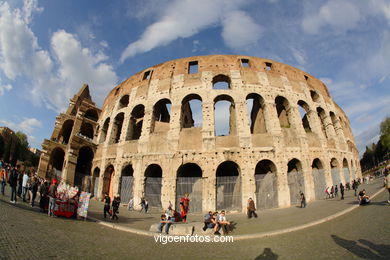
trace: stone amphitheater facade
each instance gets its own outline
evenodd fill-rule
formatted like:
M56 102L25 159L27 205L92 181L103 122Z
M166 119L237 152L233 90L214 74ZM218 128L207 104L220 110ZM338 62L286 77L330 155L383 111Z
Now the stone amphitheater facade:
M326 187L347 182L361 176L357 150L347 116L332 99L324 83L303 71L288 65L271 60L248 56L226 55L212 55L185 58L169 61L146 69L132 76L114 88L105 99L102 109L97 108L90 98L88 86L84 86L71 101L68 111L57 117L56 127L50 140L45 140L39 170L40 174L48 176L59 170L59 176L68 183L81 185L99 198L107 191L110 195L121 194L123 203L133 197L136 207L143 196L148 200L150 206L165 208L171 203L177 206L180 198L187 191L190 195L190 211L202 211L226 209L232 211L244 211L249 197L254 198L258 208L286 207L299 203L299 193L304 191L307 201L324 198ZM70 118L74 121L67 143L62 141L65 134L64 123ZM224 134L217 133L216 124L221 116L228 122ZM63 150L63 164L57 162L52 152L59 147ZM85 130L85 123L92 125L92 133ZM225 111L216 112L218 105ZM91 121L91 109L94 115Z

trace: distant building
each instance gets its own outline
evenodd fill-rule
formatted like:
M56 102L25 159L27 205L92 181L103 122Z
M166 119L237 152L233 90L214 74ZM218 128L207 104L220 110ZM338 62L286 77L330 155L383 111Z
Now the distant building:
M13 164L15 164L17 160L17 146L20 141L19 140L14 131L7 127L0 127L0 158L4 161Z

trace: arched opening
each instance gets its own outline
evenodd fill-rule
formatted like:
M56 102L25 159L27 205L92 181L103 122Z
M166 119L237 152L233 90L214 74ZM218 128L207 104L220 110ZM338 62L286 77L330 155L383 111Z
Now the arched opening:
M107 118L104 123L102 129L101 127L100 143L101 143L105 142L107 135L108 130L110 122L110 118Z
M262 160L256 165L255 172L256 191L257 209L263 209L274 208L278 207L278 200L277 179L276 166L272 161L268 160Z
M92 196L98 196L99 179L100 177L100 169L99 167L95 167L94 171L93 172L93 192Z
M336 129L338 124L337 119L337 118L334 113L334 112L331 111L329 114L332 122L332 126L336 134L337 134Z
M356 167L355 169L353 161L351 158L351 165L350 163L351 167L352 175L352 179L355 180L356 178Z
M215 132L215 136L219 136L236 135L236 118L235 105L233 99L229 96L225 95L221 95L214 99L214 118Z
M112 127L110 141L109 143L112 144L118 143L120 140L122 129L124 118L124 112L120 113L115 117L113 126Z
M126 141L131 140L138 140L142 134L142 130L143 122L145 114L145 106L140 104L133 108L131 115L127 133L126 137Z
M126 95L122 96L119 102L118 109L121 109L127 107L129 103L129 95Z
M113 198L113 183L115 172L114 166L113 165L109 165L105 170L103 178L103 186L102 193L103 197L106 192L108 193L110 198Z
M64 122L62 128L60 132L59 138L58 138L60 143L67 144L68 144L72 132L74 121L70 119Z
M254 93L250 93L246 98L247 107L248 111L250 111L248 114L251 134L258 134L267 133L266 128L264 112L264 99L259 95Z
M242 206L241 186L241 182L239 172L239 168L237 164L231 161L225 161L219 165L216 171L216 207L218 211L223 209L228 210L236 210L241 211Z
M133 199L133 184L134 180L133 175L134 171L132 166L133 165L129 164L123 168L121 172L120 191L121 200L125 203L129 202L132 197Z
M312 101L317 102L319 102L319 99L320 97L316 91L312 90L310 90L310 94L312 99Z
M289 103L286 98L282 97L283 96L278 96L277 98L276 96L275 102L277 113L278 118L280 123L281 128L290 128L290 123L289 114L288 109L289 111Z
M301 116L302 125L305 131L307 132L311 132L311 129L308 116L308 111L309 113L310 109L306 102L305 102L301 100L297 102L299 103L298 104L299 112Z
M333 185L339 185L341 181L340 178L339 168L339 164L337 160L334 158L332 158L330 163L331 169L332 181Z
M153 108L153 114L151 126L151 133L166 132L169 130L170 126L170 120L171 104L170 100L166 99L162 99L155 104Z
M145 179L144 196L145 198L148 202L149 206L153 207L157 207L161 208L161 198L162 176L162 170L160 166L156 164L150 164L145 171Z
M186 195L184 194L188 192L190 201L189 208L189 212L202 212L202 191L203 187L202 182L202 170L197 164L193 163L186 163L188 164L181 165L177 171L176 188L176 209L180 209L180 199Z
M56 147L58 148L53 149L51 153L50 160L50 169L49 173L47 177L50 179L51 178L56 178L57 180L61 180L62 178L62 173L64 162L65 152L62 148Z
M350 168L349 170L347 159L344 158L343 161L343 170L345 181L345 183L349 183L350 181Z
M190 94L185 97L182 102L181 111L181 118L180 122L181 124L181 128L203 127L202 126L202 100L200 96L196 94Z
M324 170L322 162L317 158L315 159L314 159L311 166L312 168L312 174L313 178L314 186L315 199L318 200L323 198L324 196L324 192L326 188L325 170Z
M80 134L85 137L87 137L91 139L93 139L94 135L94 131L93 126L89 123L83 122L80 129Z
M94 109L88 109L85 113L84 117L94 121L97 122L98 120L98 114L96 110Z
M231 81L229 77L225 75L220 74L216 76L212 79L213 89L221 89L226 90L230 89L230 87Z
M328 136L326 130L326 126L325 122L326 114L324 110L320 107L318 107L317 110L317 114L320 120L321 124L321 129L325 137L328 138Z
M78 153L78 157L76 167L74 179L74 185L79 187L82 189L81 190L90 192L90 185L91 187L90 181L92 162L94 155L94 154L91 148L87 146L83 146L79 151Z
M291 205L295 205L300 203L300 194L301 192L305 193L304 179L301 162L297 159L294 158L288 162L288 170L287 177L289 189L290 197L290 203Z

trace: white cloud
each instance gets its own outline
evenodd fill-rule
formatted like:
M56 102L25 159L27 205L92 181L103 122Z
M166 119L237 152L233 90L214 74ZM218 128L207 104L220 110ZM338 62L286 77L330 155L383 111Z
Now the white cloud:
M334 31L339 32L344 32L349 30L355 27L361 18L359 9L352 1L344 0L330 0L319 8L318 12L316 12L305 17L302 22L302 29L306 32L311 34L315 34L319 33L322 28L327 26L331 27Z
M306 64L307 60L307 59L306 55L304 51L296 48L292 48L292 54L293 56L300 66L304 66Z
M22 11L23 13L24 20L26 23L30 23L31 22L33 13L39 13L43 11L44 10L42 7L38 7L38 0L24 0L24 3Z
M242 11L232 11L234 12L227 13L222 22L223 29L222 32L222 36L224 40L226 45L231 48L236 49L243 48L254 44L260 39L263 30L260 25L256 24L252 18Z
M42 11L37 6L36 1L26 1L23 13L20 9L11 10L7 3L0 3L0 69L8 79L14 80L19 76L23 76L29 79L31 83L28 90L24 89L22 91L28 91L33 102L38 105L44 104L49 108L58 111L63 110L68 104L69 99L80 89L83 83L88 83L97 102L100 104L107 93L117 82L117 77L112 66L106 63L107 57L102 51L93 52L88 48L82 47L80 41L74 35L61 30L54 33L51 37L51 44L53 51L53 56L50 56L49 52L42 49L39 45L36 37L29 26L30 20L34 11Z
M7 91L10 91L13 87L9 84L5 85L0 85L0 96L5 95L3 94Z
M195 1L189 0L176 0L166 5L166 7L158 17L160 17L157 21L146 28L146 29L138 40L128 45L121 55L120 61L122 62L128 58L140 53L149 51L159 46L164 46L179 38L185 38L193 36L203 29L214 26L220 25L224 19L226 14L238 9L251 2L242 0L233 1L227 0L216 0L212 1L206 0L199 0ZM244 22L254 28L254 23L245 13ZM250 40L254 39L246 34L243 35ZM235 28L230 28L229 32L233 30ZM228 23L226 19L224 23ZM240 28L243 30L246 28Z

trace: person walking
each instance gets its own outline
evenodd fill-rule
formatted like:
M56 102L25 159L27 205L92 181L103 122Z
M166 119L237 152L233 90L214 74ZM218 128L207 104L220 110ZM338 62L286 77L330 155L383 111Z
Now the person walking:
M112 204L112 217L111 217L114 221L114 219L118 220L118 216L117 215L119 212L120 200L120 196L118 195L114 197Z
M26 195L28 191L28 184L27 186L29 179L29 174L28 176L27 172L24 172L23 178L22 181L22 194L23 202L26 202Z
M104 201L104 218L106 218L106 214L108 213L111 218L110 210L110 207L111 199L108 195L107 191L105 194Z
M338 187L336 184L334 190L335 197L338 197Z
M49 198L49 202L48 215L49 217L54 216L54 212L56 199L57 193L57 180L55 179L54 178L49 188L48 194Z
M3 195L5 195L5 187L8 180L8 172L6 168L4 167L3 167L0 172L0 177L1 193Z
M252 218L252 214L256 219L258 216L255 211L256 211L255 204L252 198L249 198L247 204L247 214L248 218Z
M340 190L341 196L341 200L344 200L344 186L341 182L340 185Z
M31 207L34 207L36 197L38 189L38 183L36 177L32 177L31 180L30 184L31 186L30 185L31 192L31 196L30 201Z
M301 192L300 195L301 204L301 208L305 208L306 206L306 201L305 196L303 192Z
M12 168L10 172L10 173L9 177L8 182L11 188L11 195L10 202L15 204L17 200L16 198L17 192L17 188L18 174L16 169Z

